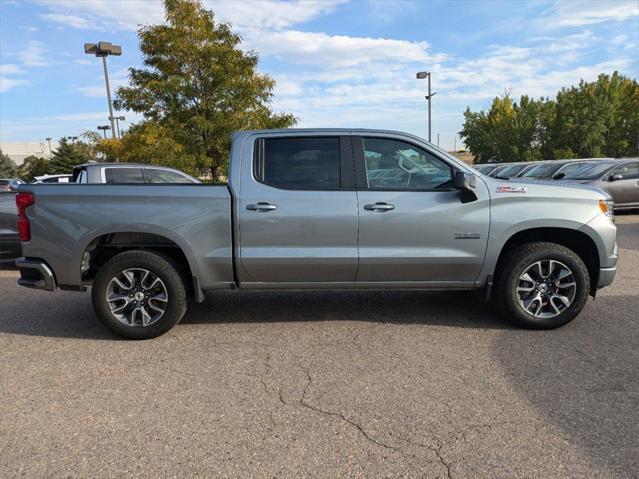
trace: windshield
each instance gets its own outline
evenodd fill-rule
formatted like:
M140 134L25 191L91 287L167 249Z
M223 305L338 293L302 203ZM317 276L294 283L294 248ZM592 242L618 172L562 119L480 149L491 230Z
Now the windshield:
M525 168L529 165L526 164L521 164L517 165L512 165L504 167L499 168L493 172L492 176L506 178L510 178L515 176Z
M497 167L495 166L497 165L490 164L486 164L484 165L473 165L476 170L483 174L488 174Z
M544 164L537 165L522 175L523 177L534 178L541 178L550 177L563 165L559 164L548 163Z
M614 166L614 163L607 162L605 163L599 163L593 164L591 163L584 165L577 169L567 174L563 179L584 179L588 180L600 178L610 167Z

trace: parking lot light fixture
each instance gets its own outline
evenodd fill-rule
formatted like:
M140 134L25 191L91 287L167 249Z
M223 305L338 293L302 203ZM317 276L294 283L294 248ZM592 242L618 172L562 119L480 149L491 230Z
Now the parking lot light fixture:
M98 130L102 130L104 135L104 139L106 139L106 132L107 130L111 130L111 127L108 125L99 125L101 126L97 126L97 127Z
M111 128L113 138L116 138L116 134L110 88L106 58L110 55L120 56L122 52L121 46L114 45L109 42L100 41L96 44L92 43L84 43L84 49L86 54L90 54L100 58L102 58L105 80L107 96L109 108L109 119L111 124Z
M431 98L438 92L431 92L431 72L426 71L416 72L416 79L428 79L427 90L427 94L425 97L428 103L428 141L431 142Z
M120 138L121 138L120 121L125 121L125 116L118 116L116 117L115 117L117 132L117 137Z

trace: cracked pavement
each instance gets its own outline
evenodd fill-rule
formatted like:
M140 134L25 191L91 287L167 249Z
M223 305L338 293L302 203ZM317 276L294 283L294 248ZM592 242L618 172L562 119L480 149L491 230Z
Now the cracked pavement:
M542 332L516 330L471 294L448 292L224 292L209 294L206 303L194 306L181 324L168 334L151 341L135 342L116 339L95 320L88 293L28 291L15 286L16 271L0 271L0 477L170 476L247 477L425 477L429 478L526 477L636 477L639 473L639 215L625 214L617 218L622 259L616 282L589 301L581 316L563 329Z

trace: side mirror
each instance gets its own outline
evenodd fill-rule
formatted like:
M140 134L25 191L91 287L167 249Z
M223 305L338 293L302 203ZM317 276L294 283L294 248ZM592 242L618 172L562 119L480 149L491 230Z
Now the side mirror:
M461 171L456 171L454 177L453 184L454 188L463 190L474 189L476 186L476 175L472 173L469 173Z
M609 175L608 181L618 181L623 179L623 175L619 174Z
M477 196L475 192L476 183L477 179L475 174L465 172L461 171L456 171L454 174L453 183L453 187L460 190L462 203L465 203L477 200Z
M553 179L558 180L563 179L566 175L565 173L561 172L562 173L558 173L553 176Z

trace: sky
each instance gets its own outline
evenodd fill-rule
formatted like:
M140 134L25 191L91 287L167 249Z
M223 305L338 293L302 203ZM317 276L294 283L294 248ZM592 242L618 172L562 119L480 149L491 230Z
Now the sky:
M458 135L466 106L474 110L487 108L494 97L508 91L515 96L554 96L560 88L595 79L599 74L617 71L633 78L639 78L639 1L450 1L332 0L254 1L202 0L219 21L228 22L243 39L242 48L260 53L259 70L275 78L273 109L293 113L299 120L298 127L359 127L401 130L427 137L426 81L414 78L417 71L432 71L433 141L448 149L462 147ZM84 42L108 41L122 46L123 55L108 58L112 89L127 84L127 68L142 65L136 33L138 26L163 22L163 8L160 0L0 0L0 141L41 141L47 137L77 136L85 130L107 123L108 111L101 60L83 53ZM123 112L129 124L142 118L131 112Z

